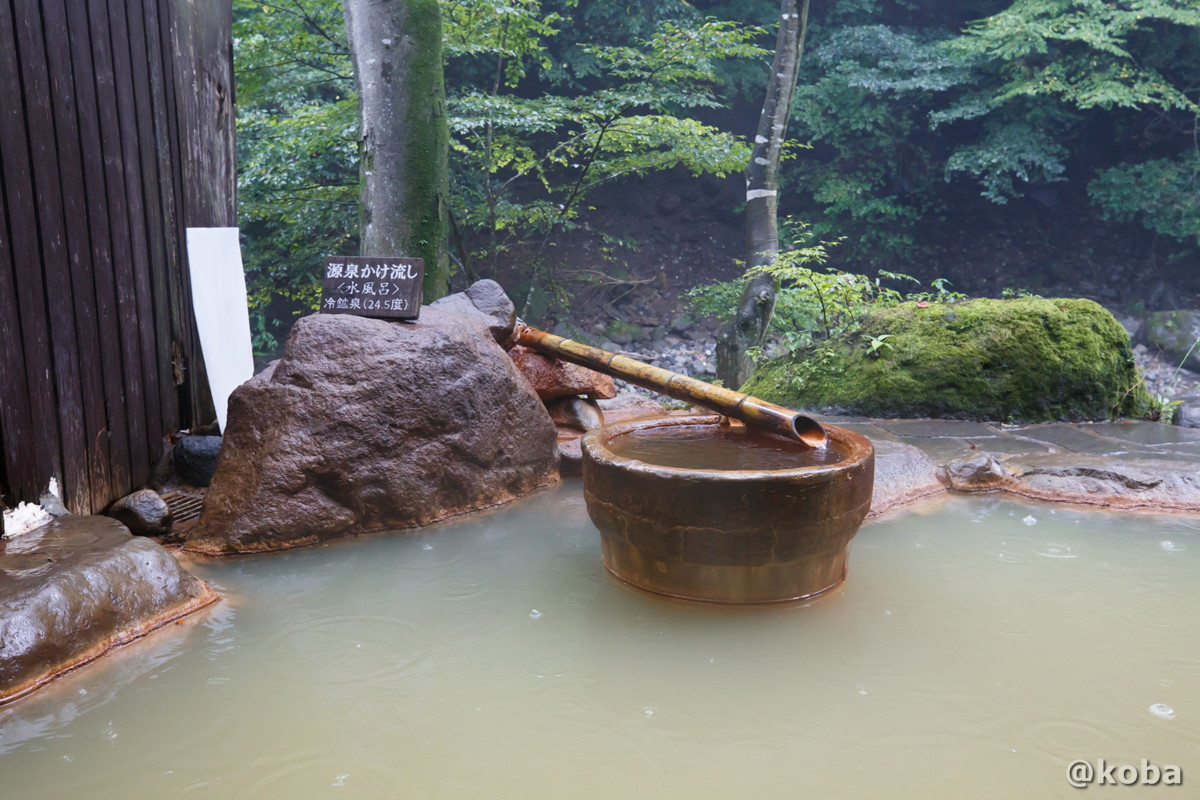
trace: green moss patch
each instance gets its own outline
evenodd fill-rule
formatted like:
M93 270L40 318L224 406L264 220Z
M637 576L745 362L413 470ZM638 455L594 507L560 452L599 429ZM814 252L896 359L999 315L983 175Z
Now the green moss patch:
M767 362L757 369L741 391L790 407L882 417L931 417L1022 422L1095 419L1144 415L1150 399L1137 373L1127 333L1105 309L1089 300L1026 298L1010 300L981 299L951 305L906 303L872 312L858 331L838 336L799 354Z

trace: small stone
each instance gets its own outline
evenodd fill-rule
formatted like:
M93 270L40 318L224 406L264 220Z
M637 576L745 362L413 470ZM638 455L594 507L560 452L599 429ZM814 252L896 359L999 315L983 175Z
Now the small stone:
M191 435L180 439L173 448L173 465L175 474L182 482L193 486L204 487L209 486L216 469L217 459L224 439L220 436L201 436Z
M692 319L687 313L680 313L671 320L669 327L672 333L682 334L691 330L694 324Z
M639 415L657 415L663 412L662 406L645 395L627 392L610 399L603 399L599 401L598 405L606 415L622 415L628 418Z
M127 527L135 535L160 537L170 533L173 521L172 514L166 502L157 492L147 489L143 489L121 498L112 505L107 513Z
M472 284L463 292L446 296L434 302L428 307L481 319L497 343L507 349L511 345L516 323L515 306L499 284L491 279L484 279Z
M1148 344L1158 348L1166 357L1169 362L1192 369L1200 369L1200 348L1194 345L1200 338L1200 310L1192 310L1165 311L1155 312L1148 315L1145 324L1144 337Z
M1171 283L1161 278L1150 282L1144 289L1142 298L1146 308L1152 311L1172 311L1185 309L1183 294Z
M556 425L586 432L604 425L604 416L596 400L578 397L564 397L546 402L546 406L552 420Z
M945 469L951 488L961 491L985 491L998 488L1009 476L1008 472L994 455L984 453L973 457L956 459L946 464Z
M915 446L885 439L878 439L873 442L875 449L875 468L874 491L870 516L877 516L889 510L903 506L925 497L946 491L939 477L938 467L928 455Z
M1190 397L1181 398L1181 403L1176 409L1174 417L1174 423L1182 427L1191 428L1200 428L1200 396Z
M1115 312L1113 312L1114 317L1119 322L1129 335L1131 340L1136 340L1144 323L1140 319Z

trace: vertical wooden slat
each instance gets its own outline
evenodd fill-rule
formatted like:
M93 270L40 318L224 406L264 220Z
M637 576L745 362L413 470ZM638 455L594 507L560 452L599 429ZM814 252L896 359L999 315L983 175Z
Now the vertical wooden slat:
M22 499L40 490L34 478L35 455L33 448L35 424L27 390L25 355L16 298L16 286L10 220L5 201L3 167L0 163L0 444L2 448L4 477L0 491L6 491ZM4 18L10 14L5 0L0 0L0 36L3 36ZM4 72L0 67L0 80L4 80Z
M99 160L103 166L105 196L91 198L92 203L103 203L108 213L112 263L111 275L117 334L121 353L120 367L123 379L124 401L119 408L109 408L113 417L123 413L127 438L110 446L116 460L127 465L129 486L137 486L149 472L149 458L141 444L147 439L147 428L137 302L133 264L134 260L126 182L125 156L118 107L117 78L112 55L108 0L86 0L99 118L100 137ZM111 369L118 368L115 362L110 364Z
M179 134L181 210L183 227L224 227L236 225L235 152L231 42L231 6L214 3L197 4L186 0L173 0L169 5L171 20L170 39L173 57ZM187 343L190 391L196 424L205 424L215 420L215 411L209 389L202 353L193 321L190 339ZM191 295L186 256L186 233L180 242L183 249L183 290L186 307L191 309Z
M198 424L197 388L193 373L193 342L196 337L192 309L186 245L186 227L184 219L183 174L176 61L180 58L173 45L177 0L160 5L154 0L147 0L149 5L158 7L158 40L163 72L167 145L171 179L172 231L177 259L174 271L170 274L173 310L174 364L184 382L178 387L180 428L188 428Z
M35 499L53 475L61 473L54 385L50 369L51 359L50 338L42 279L41 257L36 236L37 222L18 57L14 10L9 0L0 0L0 60L0 89L6 93L0 106L0 169L3 173L7 215L12 236L9 247L15 291L15 303L18 307L25 372L23 391L30 408L31 429L22 431L31 453L19 472L9 472L10 488L22 499ZM12 448L16 433L9 428L5 448Z
M90 356L98 359L102 379L110 486L106 502L131 491L127 412L125 404L123 361L114 275L109 212L101 132L96 82L100 75L94 64L87 0L69 0L67 27L76 92L84 190L86 200L92 263L91 288L96 310L96 350Z
M180 420L177 376L173 367L176 357L174 344L180 340L182 308L179 293L180 260L179 241L175 234L176 211L174 193L175 181L172 169L170 135L167 119L168 105L168 86L164 75L163 54L160 37L158 0L143 0L142 5L149 84L152 99L151 114L155 147L155 166L159 179L155 184L160 220L159 236L163 247L163 261L156 273L159 279L156 285L162 318L156 318L163 369L161 399L165 429L171 431L178 430Z
M57 405L63 499L70 510L89 512L91 506L78 355L71 290L71 274L59 177L62 166L58 157L46 51L39 5L35 0L15 0L13 6L28 128L30 156L35 187L36 227L40 239L45 299L52 351L51 360ZM35 403L43 398L32 398Z
M4 458L0 458L0 500L11 504L16 502L13 498L12 490L9 488L8 471L8 463ZM0 415L0 454L6 452L5 447L5 430L2 415ZM3 521L0 519L0 534L5 533L4 528Z
M70 279L67 289L74 313L74 340L76 344L82 409L83 445L88 474L86 511L98 513L106 507L113 492L110 475L107 418L97 312L86 192L83 178L84 160L80 146L80 133L76 107L76 91L65 0L41 0L54 123Z
M184 121L184 160L185 222L190 227L228 227L236 225L236 154L233 118L234 114L231 45L232 8L230 3L209 2L201 3L176 0L174 5L177 16L174 40L180 90L181 117Z
M171 374L170 311L168 303L166 222L163 212L160 175L155 124L156 104L161 102L161 96L155 94L151 76L158 71L148 50L144 8L141 0L127 0L126 10L129 27L129 45L137 118L143 193L143 203L149 259L147 263L152 311L152 316L143 318L142 326L152 326L157 385L155 397L159 422L157 429L160 433L172 429L176 421L174 398L174 382ZM160 449L156 449L154 454L156 459Z
M9 44L16 42L9 0L0 0L0 426L4 431L5 488L20 500L40 491L40 476L52 474L50 465L40 459L34 442L43 438L38 435L39 426L47 425L45 403L36 416L29 397L31 378L26 360L26 350L49 357L46 335L26 343L18 310L18 267L27 274L36 260L36 250L24 232L33 217L30 179L28 175L21 96L15 49ZM12 209L7 201L10 192L27 201ZM13 242L13 230L22 233L21 242Z
M136 333L141 358L143 395L146 425L144 439L131 441L132 480L137 486L149 480L151 469L151 455L148 445L152 437L160 436L163 429L159 396L159 374L156 358L153 301L151 296L150 259L141 165L142 151L134 83L135 70L145 69L143 64L134 65L131 61L129 42L131 38L124 0L109 0L108 5L112 55L114 67L118 114L125 180L125 194L130 233L132 274L136 300Z

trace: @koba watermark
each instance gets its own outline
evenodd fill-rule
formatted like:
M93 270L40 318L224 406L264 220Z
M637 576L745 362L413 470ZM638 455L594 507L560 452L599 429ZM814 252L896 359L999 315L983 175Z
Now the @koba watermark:
M1093 761L1082 759L1076 759L1067 766L1066 775L1069 784L1076 788L1086 788L1092 785L1167 785L1182 785L1184 776L1179 765L1155 765L1147 759L1142 759L1139 764L1131 764L1111 763L1101 757Z

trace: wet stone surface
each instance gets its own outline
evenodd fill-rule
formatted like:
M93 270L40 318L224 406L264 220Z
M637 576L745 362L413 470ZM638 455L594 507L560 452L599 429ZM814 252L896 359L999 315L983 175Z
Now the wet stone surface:
M1092 432L1073 425L1065 424L1050 424L1033 428L1020 429L1014 432L1023 439L1048 444L1054 451L1062 451L1084 453L1112 453L1118 449L1113 441L1101 438Z
M951 437L976 439L1001 435L997 430L983 423L959 420L881 420L874 423L879 427L906 438L947 438Z
M999 454L1017 454L1050 452L1051 448L1048 444L1017 437L1007 437L1002 437L974 440L969 443L975 445L971 449L975 452L982 451Z
M1131 422L1129 423L1099 423L1080 425L1081 429L1089 431L1105 438L1124 443L1155 446L1165 445L1169 447L1174 445L1200 442L1200 432L1168 425L1148 422Z
M1096 506L1116 509L1200 513L1200 431L1152 422L1060 423L1015 427L945 420L875 420L871 424L892 438L920 450L940 467L941 484L957 491L1003 491L1045 501ZM909 503L905 492L881 495L878 489L872 515ZM909 464L883 483L921 482L917 476L927 467ZM989 480L975 480L969 464L989 463ZM853 426L880 446L882 441L861 421Z
M0 542L0 703L31 690L60 674L93 659L113 648L213 602L217 596L207 585L188 574L168 552L149 538L135 537L115 519L90 516L66 516L36 530Z
M898 441L872 438L872 434L859 430L872 440L875 450L875 472L873 496L869 516L874 517L893 509L908 505L924 498L942 493L946 490L939 476L938 463L918 447Z

